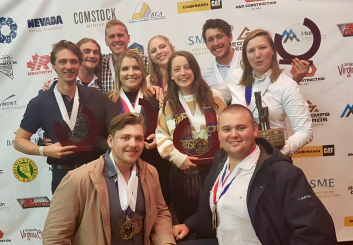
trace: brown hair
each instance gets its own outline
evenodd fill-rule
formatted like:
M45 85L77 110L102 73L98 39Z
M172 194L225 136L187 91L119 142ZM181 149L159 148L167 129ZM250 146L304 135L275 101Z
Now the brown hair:
M50 61L52 65L55 65L56 57L57 53L62 50L65 49L69 50L70 51L76 55L78 57L79 63L82 63L82 53L80 49L73 43L69 41L65 40L62 40L57 43L53 44L53 48L51 52L51 54Z
M226 113L230 113L234 114L235 113L239 113L241 111L245 111L249 114L252 126L253 125L257 124L256 123L253 115L250 110L246 107L242 105L238 104L232 104L223 109L219 115L218 120L218 126L220 123L220 119L222 114Z
M209 107L214 109L218 109L218 106L213 99L213 94L210 88L201 75L201 71L199 66L194 56L190 53L186 51L176 51L170 58L168 62L167 73L167 83L168 87L165 99L163 105L163 113L165 114L166 103L168 103L171 110L173 114L173 118L176 118L179 114L182 107L178 97L179 87L171 77L172 62L175 57L181 56L186 58L194 75L194 80L192 84L192 90L194 94L196 101L200 108Z
M101 52L101 48L97 41L91 38L83 38L77 42L76 45L76 46L80 48L82 44L89 42L93 43L98 46L99 52L99 61L97 66L94 71L95 75L99 78L101 78L102 68L102 64L103 56Z
M106 30L111 27L116 25L120 25L124 27L125 29L126 34L129 35L128 32L128 30L126 26L122 21L115 19L108 21L105 26L105 37L107 37L107 33Z
M130 125L135 125L139 124L142 125L144 133L146 132L146 128L145 121L144 117L140 114L138 113L121 113L113 118L110 123L109 130L109 135L113 137L116 133L118 131L122 130L125 126Z
M202 36L205 42L206 43L207 43L206 36L206 31L209 29L217 29L223 32L229 37L233 34L232 33L233 27L225 21L221 19L208 19L204 24L202 30Z
M150 84L155 86L158 84L158 80L161 78L162 74L161 74L159 66L153 62L150 55L149 56L149 70L150 80ZM151 38L148 43L148 51L150 54L150 42L155 39L158 38L159 38L166 42L170 47L173 54L175 51L175 50L172 44L167 37L166 37L162 35L158 35Z
M140 85L141 91L143 94L145 98L149 98L148 94L147 93L147 88L146 73L144 67L143 62L140 57L136 52L130 51L126 51L118 55L118 58L114 66L115 74L116 72L114 86L112 91L108 93L108 98L115 103L117 102L120 97L120 92L122 85L120 78L120 73L122 62L125 57L132 58L136 59L142 74L142 80Z
M270 77L271 79L271 83L274 83L278 78L282 72L282 71L279 67L279 65L277 59L277 53L275 45L269 33L270 32L268 32L264 30L258 29L248 33L243 43L242 52L242 59L243 63L242 65L243 69L243 73L239 83L241 85L248 87L252 86L252 85L254 81L253 73L253 69L251 66L247 57L247 51L246 49L249 42L251 40L259 36L264 36L267 40L271 47L273 51L272 62L271 69L272 67L272 72Z

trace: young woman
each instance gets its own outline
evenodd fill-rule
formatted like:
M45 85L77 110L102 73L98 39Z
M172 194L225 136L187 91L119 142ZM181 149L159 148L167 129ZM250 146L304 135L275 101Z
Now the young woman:
M157 120L157 118L152 119L147 111L139 105L139 99L141 98L147 101L157 113L159 109L159 103L154 96L150 97L147 92L147 84L145 71L142 60L136 52L128 51L120 55L115 64L115 72L116 74L114 87L113 91L108 93L108 97L114 104L110 111L112 111L111 118L123 112L140 113L145 117L148 126L152 120ZM145 148L141 156L141 159L155 166L159 174L160 181L163 195L168 206L169 203L168 184L168 180L170 168L170 163L167 161L161 158L156 148L155 134L146 135L147 139L145 143Z
M184 118L188 118L191 126L185 130L183 134L179 136L183 146L184 150L190 153L202 153L195 145L202 145L201 150L207 151L207 147L212 131L216 130L217 120L217 112L226 106L221 95L217 90L213 92L202 78L199 66L195 58L191 53L184 51L178 51L173 54L169 60L167 68L167 72L168 76L167 81L168 88L163 107L160 111L156 132L156 137L158 146L158 150L163 159L167 159L172 163L170 175L170 196L175 208L179 222L183 223L185 219L193 214L197 209L200 191L202 183L210 168L210 164L197 165L191 161L198 158L189 156L180 152L173 144L173 134L176 127Z
M298 150L312 141L313 135L311 124L312 123L308 106L301 94L298 84L291 78L285 75L279 67L277 56L276 48L272 39L268 32L263 30L256 30L249 33L244 41L242 50L243 64L243 70L238 69L232 73L228 83L232 97L232 104L241 104L248 107L256 119L259 117L255 102L254 92L261 91L262 102L262 106L267 106L269 110L269 116L270 128L284 128L286 141L284 147L280 150L284 155L291 156ZM287 114L294 133L292 136L288 137L286 133L286 126L285 119Z
M158 86L162 88L165 93L167 88L166 79L166 73L168 62L171 56L175 52L174 48L168 38L162 35L158 35L151 38L148 44L149 60L149 70L150 74L147 79L148 86Z

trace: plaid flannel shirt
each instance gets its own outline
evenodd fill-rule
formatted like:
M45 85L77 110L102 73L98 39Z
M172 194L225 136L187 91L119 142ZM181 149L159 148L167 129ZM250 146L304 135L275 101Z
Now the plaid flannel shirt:
M115 79L114 79L110 70L110 68L109 61L112 54L109 55L103 58L102 63L102 72L101 81L103 89L103 93L105 93L113 90L114 83ZM148 74L148 56L146 56L142 54L140 54L140 56L144 64L144 69L145 67L146 74ZM115 62L116 61L113 61L113 65Z

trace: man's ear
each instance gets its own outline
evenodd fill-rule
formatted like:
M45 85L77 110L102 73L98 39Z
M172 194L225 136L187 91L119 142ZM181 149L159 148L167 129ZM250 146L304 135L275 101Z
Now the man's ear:
M107 143L110 148L114 147L113 146L113 142L112 144L113 140L113 138L110 134L107 139Z
M258 125L256 124L253 125L254 135L256 137L258 137Z

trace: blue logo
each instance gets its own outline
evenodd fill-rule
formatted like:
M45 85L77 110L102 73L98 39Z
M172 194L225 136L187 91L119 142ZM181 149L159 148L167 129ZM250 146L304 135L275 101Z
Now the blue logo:
M144 49L142 45L135 42L133 44L128 47L130 51L133 51L139 54L144 54Z
M283 44L284 42L285 44L288 40L288 38L291 42L295 39L297 42L301 42L300 41L296 35L291 28L289 32L287 32L287 30L284 31L282 35Z
M353 104L351 107L348 103L345 109L340 117L341 118L345 116L345 117L349 117L352 113L353 115Z
M189 45L200 44L205 44L205 42L202 36L201 37L197 36L190 36L188 40L191 41L187 44Z
M18 28L16 23L14 22L12 18L8 17L9 18L3 17L1 17L0 20L0 43L10 43L12 42L15 37L16 39L17 33L17 28ZM4 35L1 30L3 26L7 26L10 28L10 32L8 35Z

